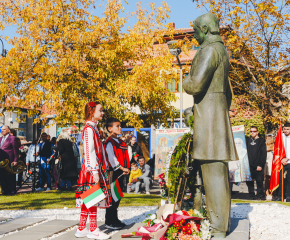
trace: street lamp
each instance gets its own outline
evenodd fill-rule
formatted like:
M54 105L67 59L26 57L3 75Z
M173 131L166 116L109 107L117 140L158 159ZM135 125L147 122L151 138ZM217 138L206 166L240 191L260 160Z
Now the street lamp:
M3 115L3 126L5 123L5 117L4 112L3 114L5 107L5 103L6 97L5 95L1 101L1 105L3 105L3 109L2 106L1 106L0 110ZM4 57L6 57L7 53L7 51L8 50L4 49L4 44L2 39L0 37L0 40L2 44L2 52L1 56Z
M2 52L1 56L4 57L6 57L7 53L7 51L8 50L4 49L4 44L2 39L0 38L1 43L2 41Z
M182 118L183 102L182 79L182 66L180 61L179 56L181 52L181 48L177 46L178 42L179 41L173 40L167 43L169 50L169 51L172 55L176 56L178 63L178 64L180 68L180 128L182 128Z

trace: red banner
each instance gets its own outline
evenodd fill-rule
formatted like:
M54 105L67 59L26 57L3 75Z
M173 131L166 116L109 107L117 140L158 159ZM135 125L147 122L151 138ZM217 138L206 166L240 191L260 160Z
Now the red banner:
M279 178L281 167L281 160L286 157L286 154L283 140L282 129L282 124L281 124L275 141L273 158L272 165L272 169L270 185L270 189L271 193L279 187Z

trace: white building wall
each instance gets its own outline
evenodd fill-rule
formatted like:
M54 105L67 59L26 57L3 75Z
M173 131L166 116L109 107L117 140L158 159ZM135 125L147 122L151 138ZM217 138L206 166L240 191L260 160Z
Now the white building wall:
M17 121L16 123L17 114L14 112L10 111L8 112L7 110L5 113L4 111L5 124L3 125L6 125L13 129L17 129L19 127L19 123Z
M53 137L56 137L57 133L57 126L55 122L54 123L53 119L51 119L47 122L49 123L45 126L44 132L46 132L49 136L50 134L51 139Z
M188 94L184 92L183 91L182 97L183 95L183 110L185 110L185 109L193 106L194 102L193 96ZM174 93L177 98L176 102L173 102L170 104L178 109L180 109L180 93Z

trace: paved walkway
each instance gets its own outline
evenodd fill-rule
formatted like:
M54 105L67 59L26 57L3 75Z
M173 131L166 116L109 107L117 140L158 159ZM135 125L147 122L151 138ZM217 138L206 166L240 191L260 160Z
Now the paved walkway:
M74 235L79 221L65 220L55 220L47 221L46 219L36 218L19 218L14 220L1 218L0 221L2 221L0 224L0 238L7 240L36 240L47 239L52 237L58 240L66 240L77 239ZM121 239L121 235L125 233L130 233L136 231L138 227L143 226L143 223L134 223L128 226L124 229L120 231L110 231L104 227L104 222L98 222L98 225L101 230L110 235L112 240ZM137 239L142 239L140 238L134 238ZM89 229L89 224L87 226Z
M56 240L70 240L77 239L74 235L77 227L78 221L66 220L55 220L47 221L46 219L36 218L20 218L13 220L8 220L5 222L0 223L0 238L3 238L5 240L46 240L52 238ZM232 219L231 233L227 237L226 239L233 240L249 240L249 221L241 219ZM137 228L143 226L143 223L134 223L119 231L110 231L104 227L104 222L98 222L98 225L101 230L111 236L110 240L118 240L122 239L129 240L133 238L121 238L121 234L129 233L137 231ZM134 237L134 239L141 239L141 237ZM89 228L89 223L86 227Z
M29 225L23 226L20 230L18 227L18 231L14 233L13 232L9 235L3 237L3 239L12 240L36 240L50 237L57 233L62 232L66 230L71 227L78 225L78 221L64 220L54 220L46 222L37 224L36 225L29 228L28 229ZM20 218L16 220L12 220L11 222L4 223L2 227L10 227L16 224L13 224L14 221L18 221L23 223L27 222L27 218ZM36 219L37 221L37 218L33 218Z

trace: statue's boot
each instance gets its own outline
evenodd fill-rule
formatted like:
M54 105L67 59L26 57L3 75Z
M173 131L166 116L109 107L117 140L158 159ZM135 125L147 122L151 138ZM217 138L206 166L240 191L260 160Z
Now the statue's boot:
M225 238L230 224L230 216L231 198L230 194L229 180L228 163L220 161L200 161L202 165L201 164L205 192L206 198L206 202L207 212L211 223L212 231L212 236L219 238Z
M193 178L195 178L195 184L191 188L193 199L193 204L194 204L193 208L199 210L201 209L202 205L202 191L201 189L203 184L202 181L200 162L196 160L195 159L193 169L191 173Z

